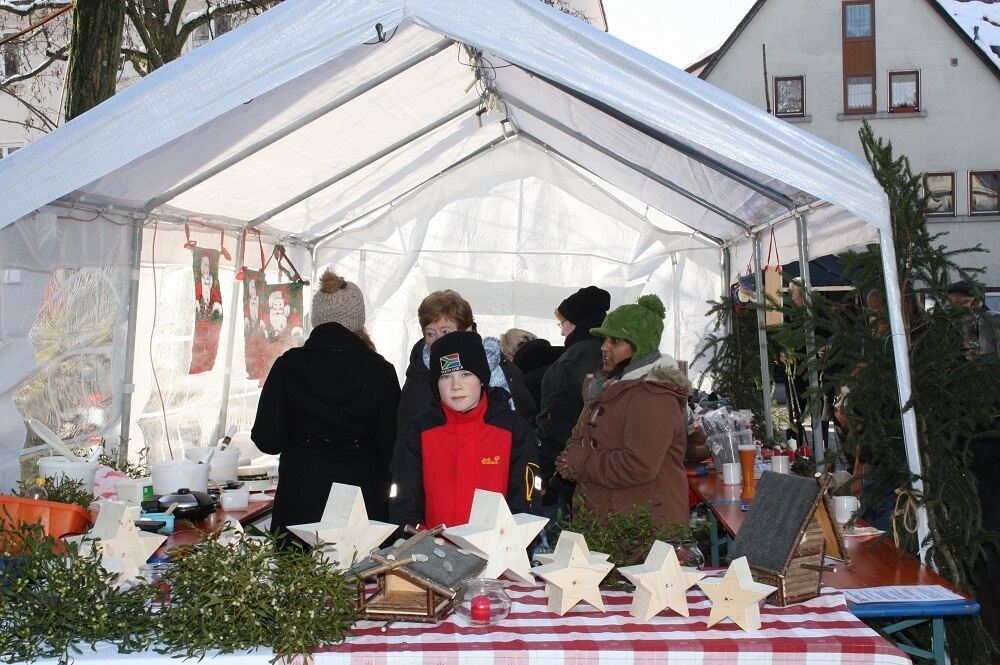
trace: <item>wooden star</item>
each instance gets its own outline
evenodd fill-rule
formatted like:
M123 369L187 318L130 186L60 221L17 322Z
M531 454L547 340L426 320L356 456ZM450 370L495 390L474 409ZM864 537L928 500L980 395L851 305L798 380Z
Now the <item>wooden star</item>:
M486 569L478 576L495 580L502 576L526 584L535 583L531 573L531 565L527 555L527 548L548 521L546 518L525 514L512 515L503 494L480 489L476 488L468 524L446 529L443 535L460 547L470 551L487 561Z
M712 602L711 612L706 625L709 627L726 618L730 618L746 632L760 629L761 623L759 602L775 591L776 587L754 582L746 557L740 557L731 563L723 578L702 579L698 584Z
M331 487L323 514L319 522L288 526L288 530L309 544L324 543L323 556L334 569L345 570L351 567L355 561L366 557L396 530L395 525L369 520L361 489L355 486L334 483Z
M681 567L674 548L667 543L656 540L642 565L619 567L619 572L637 587L630 608L630 614L643 622L647 622L665 608L669 608L685 617L689 616L686 591L706 576L694 569Z
M601 611L605 610L598 585L614 567L605 554L589 552L584 536L578 533L563 531L560 536L555 549L552 563L534 568L531 572L546 581L546 594L548 598L548 611L563 615L578 602L585 601Z
M81 555L96 551L102 555L102 565L108 572L117 574L113 583L117 585L135 581L139 574L139 566L145 563L166 539L166 536L142 532L135 526L134 521L139 518L140 510L139 506L131 506L123 502L107 502L102 507L93 528L84 536L73 536L66 538L67 541L79 543Z

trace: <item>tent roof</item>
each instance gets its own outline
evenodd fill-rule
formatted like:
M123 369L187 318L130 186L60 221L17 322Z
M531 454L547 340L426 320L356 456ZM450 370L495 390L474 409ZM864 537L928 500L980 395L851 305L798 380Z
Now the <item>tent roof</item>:
M0 199L0 229L45 204L61 199L141 213L152 212L259 226L277 235L316 243L333 231L414 192L425 182L518 133L557 156L718 243L743 241L749 232L790 217L790 208L823 205L853 220L854 243L873 237L858 219L882 230L888 227L887 199L863 161L537 0L495 0L487 4L450 0L296 0L279 5L246 25L164 67L108 101L0 162L0 182L13 183ZM384 44L376 39L376 23L390 39Z

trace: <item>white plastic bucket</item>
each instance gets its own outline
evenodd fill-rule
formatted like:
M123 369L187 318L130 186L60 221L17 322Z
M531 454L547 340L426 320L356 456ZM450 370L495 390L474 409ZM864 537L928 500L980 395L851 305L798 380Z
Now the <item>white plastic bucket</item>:
M150 463L150 468L153 484L153 492L157 495L171 494L180 489L185 488L195 491L207 492L208 484L209 465L195 463L188 460L171 460Z
M93 493L96 472L98 465L97 461L91 462L84 460L70 461L60 455L50 457L42 457L38 459L39 474L44 477L51 477L58 483L63 477L79 481L83 484L83 489L88 493Z
M249 500L249 488L245 486L235 489L223 489L221 493L220 500L224 511L238 510L247 509Z
M209 479L221 483L237 480L238 475L239 451L231 447L222 452L216 451L209 462ZM189 460L196 462L204 458L210 448L205 447L190 447L185 450L185 457Z

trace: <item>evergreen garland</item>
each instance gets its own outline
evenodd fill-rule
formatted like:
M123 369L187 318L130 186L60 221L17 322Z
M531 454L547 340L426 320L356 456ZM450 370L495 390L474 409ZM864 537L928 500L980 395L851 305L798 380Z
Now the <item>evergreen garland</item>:
M929 233L925 218L928 198L922 174L913 174L906 156L894 157L892 143L875 138L867 122L859 133L864 151L876 178L888 194L912 381L911 407L915 409L925 493L921 497L909 493L912 480L904 447L893 352L885 304L880 246L839 256L859 297L854 307L844 307L814 292L801 307L790 303L783 305L787 323L773 334L788 353L798 353L800 372L805 372L806 319L815 321L816 335L826 350L818 361L826 386L848 386L849 449L872 461L861 511L882 509L891 513L893 530L901 539L900 548L915 551L915 505L927 507L932 543L928 557L945 577L973 596L978 585L974 572L987 546L998 546L998 533L984 531L980 502L972 469L970 445L1000 445L1000 434L992 425L1000 411L1000 355L971 355L965 348L972 312L948 305L947 286L955 274L982 289L975 279L982 270L959 267L955 259L982 248L948 250L939 241L944 234ZM978 617L952 619L947 622L949 648L954 664L993 663L998 656Z

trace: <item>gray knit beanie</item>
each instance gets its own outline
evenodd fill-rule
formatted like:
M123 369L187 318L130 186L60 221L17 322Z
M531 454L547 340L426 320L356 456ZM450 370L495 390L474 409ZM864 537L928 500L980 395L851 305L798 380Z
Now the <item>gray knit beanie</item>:
M314 328L326 323L335 322L352 332L356 333L364 328L365 320L365 308L363 295L357 285L347 281L328 269L320 279L320 289L314 294L312 302L312 324Z

